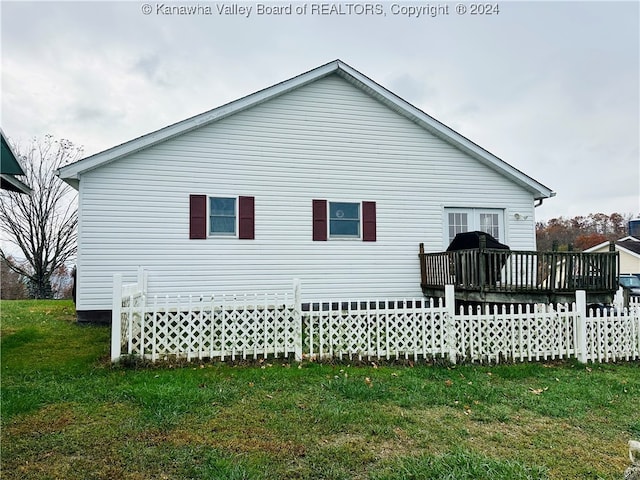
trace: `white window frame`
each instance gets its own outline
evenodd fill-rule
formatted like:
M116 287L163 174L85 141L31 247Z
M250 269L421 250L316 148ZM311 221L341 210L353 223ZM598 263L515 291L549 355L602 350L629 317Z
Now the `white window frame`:
M343 200L327 199L327 239L333 241L361 241L363 233L362 201ZM331 235L331 203L341 203L354 204L358 205L358 236L344 235Z
M227 195L207 195L207 236L213 238L238 238L239 234L239 196ZM235 218L234 233L216 232L211 231L212 224L211 223L211 199L234 199L234 208Z
M507 243L506 227L505 222L505 210L498 208L459 207L444 207L443 214L443 244L445 249L450 244L449 233L449 213L463 213L467 214L468 225L467 226L467 231L480 231L480 214L498 214L498 230L499 234L497 240L503 243Z

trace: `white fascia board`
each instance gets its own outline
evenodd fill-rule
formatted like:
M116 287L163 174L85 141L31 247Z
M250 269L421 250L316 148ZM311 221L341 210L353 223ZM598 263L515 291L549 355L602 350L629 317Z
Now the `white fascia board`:
M430 132L511 179L533 193L536 200L555 196L555 192L489 152L452 129L443 124L403 99L347 65L338 61L340 68L339 74L344 78L358 84L363 89L368 92L394 110ZM341 73L346 73L351 79Z
M594 252L602 248L607 247L610 243L610 241L606 241L599 244L584 250L584 253L589 253Z
M338 69L338 62L335 61L285 81L211 110L171 125L91 156L59 169L57 173L64 180L71 184L71 180L79 180L81 174L105 164L162 142L192 130L216 121L295 89L329 74Z

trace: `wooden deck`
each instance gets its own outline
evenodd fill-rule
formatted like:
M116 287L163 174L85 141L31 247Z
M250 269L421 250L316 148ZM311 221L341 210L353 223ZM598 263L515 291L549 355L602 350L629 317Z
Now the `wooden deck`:
M448 252L424 253L424 245L420 244L421 287L425 295L431 297L443 297L445 284L455 285L457 300L487 303L550 303L575 301L575 290L585 290L589 303L611 303L618 288L619 257L617 252L594 253L574 252L547 252L503 250L480 248Z

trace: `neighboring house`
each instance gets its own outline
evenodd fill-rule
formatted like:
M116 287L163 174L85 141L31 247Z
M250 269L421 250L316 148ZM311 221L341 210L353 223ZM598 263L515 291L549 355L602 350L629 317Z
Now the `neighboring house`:
M122 273L125 282L134 280L138 265L149 271L148 295L273 293L291 291L293 278L301 279L303 300L352 299L423 296L420 285L419 242L423 242L427 251L443 251L457 232L482 229L514 249L535 250L534 207L555 194L551 190L444 125L338 59L266 89L97 154L60 169L60 177L79 190L79 215L77 308L80 320L105 318L111 307L113 274Z
M619 274L640 274L640 237L628 236L614 242L616 252L619 252L620 266ZM593 253L599 253L608 251L611 243L607 241L586 250L584 252Z
M17 156L6 139L4 132L0 129L1 142L0 157L0 185L1 189L13 191L25 194L31 194L31 188L16 177L17 176L24 176L25 174L17 159Z

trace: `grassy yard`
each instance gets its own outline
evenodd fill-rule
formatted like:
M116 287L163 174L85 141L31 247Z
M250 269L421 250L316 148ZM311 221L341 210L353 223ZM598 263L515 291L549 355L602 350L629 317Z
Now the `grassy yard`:
M628 463L627 440L640 437L640 364L596 365L541 363L501 366L369 366L267 363L245 366L213 364L143 368L132 366L111 367L108 362L109 328L76 325L71 302L62 301L1 302L2 479L344 479L396 480L405 479L620 479Z

